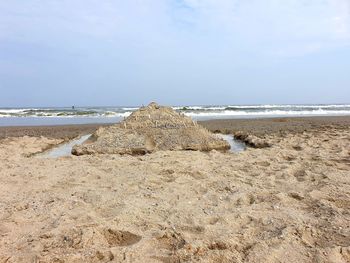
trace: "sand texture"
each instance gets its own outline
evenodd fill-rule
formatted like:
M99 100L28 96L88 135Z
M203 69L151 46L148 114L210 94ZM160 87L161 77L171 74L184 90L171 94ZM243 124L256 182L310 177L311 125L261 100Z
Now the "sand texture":
M188 151L161 151L141 156L111 154L75 156L52 159L41 159L32 155L60 142L61 139L30 137L5 138L0 141L0 262L233 262L309 262L350 262L350 129L329 126L323 129L297 133L264 135L262 139L271 146L260 149L250 148L239 154L232 153Z
M230 133L242 132L251 134L252 135L264 136L266 134L281 134L298 133L306 131L318 130L335 126L339 129L348 129L350 126L350 116L323 116L325 117L281 118L251 119L233 119L198 121L198 124L213 132ZM112 124L97 124L56 125L44 126L24 126L0 127L0 140L9 137L22 137L24 136L39 137L43 136L49 138L70 139L83 134L91 134L101 127L108 127Z
M177 112L170 107L159 106L157 103L151 103L146 107L142 107L138 110L134 112L122 122L109 127L103 127L98 129L92 136L93 139L84 144L75 146L72 151L73 155L96 154L125 154L140 155L161 150L197 150L201 151L220 150L228 150L230 147L226 141L216 136L206 129L195 122L190 118L183 115Z

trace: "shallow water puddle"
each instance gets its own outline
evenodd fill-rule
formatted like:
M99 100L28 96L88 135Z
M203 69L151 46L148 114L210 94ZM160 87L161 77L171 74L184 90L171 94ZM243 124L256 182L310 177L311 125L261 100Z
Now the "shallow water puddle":
M72 148L76 145L78 145L83 143L92 135L90 134L82 136L79 138L75 139L63 144L61 144L56 147L44 152L37 155L37 157L44 158L56 158L66 156L71 156L72 154L71 155Z
M236 153L238 153L244 151L246 149L246 145L242 142L235 139L233 135L217 134L219 137L225 140L229 143L230 147L230 151Z

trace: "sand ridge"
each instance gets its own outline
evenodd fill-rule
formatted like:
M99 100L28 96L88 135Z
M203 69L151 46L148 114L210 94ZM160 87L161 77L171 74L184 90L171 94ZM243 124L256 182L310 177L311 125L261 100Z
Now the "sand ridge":
M76 155L93 154L125 154L140 155L161 150L192 150L209 151L214 149L226 151L230 148L229 144L224 140L214 135L206 129L198 124L190 118L179 113L170 107L161 106L153 102L146 106L135 111L127 118L122 122L109 127L103 127L98 129L87 142L73 147L72 154Z
M191 151L162 151L142 156L115 155L76 156L53 159L40 159L28 156L61 141L56 139L29 137L9 138L0 141L0 262L324 262L350 262L350 151L350 130L329 127L321 131L313 131L281 136L277 134L263 136L272 146L264 149L250 149L240 154L224 153L213 151L207 153Z

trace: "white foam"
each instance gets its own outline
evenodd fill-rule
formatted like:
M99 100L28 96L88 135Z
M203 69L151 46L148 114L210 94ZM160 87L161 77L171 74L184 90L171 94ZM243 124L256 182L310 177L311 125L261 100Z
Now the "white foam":
M332 104L328 105L229 105L207 106L181 106L172 107L176 110L194 118L215 118L235 116L249 117L280 116L323 116L350 115L350 104ZM31 117L38 118L107 118L124 118L129 116L137 107L99 107L91 108L90 107L73 109L67 108L32 108L10 109L8 108L0 109L0 118L6 118L10 117L15 118Z
M139 109L139 107L125 107L120 109L123 109L121 110L130 111L134 111Z
M350 110L339 110L335 111L335 110L330 111L319 109L320 110L300 111L290 111L276 110L256 112L242 111L233 111L227 110L220 112L185 112L184 114L191 117L205 117L236 116L306 116L304 115L313 116L319 116L328 115L332 116L337 115L350 115Z
M31 110L29 109L0 109L0 112L3 113L21 113L27 110Z
M281 104L276 104L271 105L230 105L226 107L229 108L238 108L236 109L244 108L248 108L246 109L252 108L250 109L259 108L263 109L272 108L308 108L312 109L333 108L350 108L350 104L342 104L336 105L338 104L329 105L325 105L321 104L317 105L297 105L289 104L285 105Z

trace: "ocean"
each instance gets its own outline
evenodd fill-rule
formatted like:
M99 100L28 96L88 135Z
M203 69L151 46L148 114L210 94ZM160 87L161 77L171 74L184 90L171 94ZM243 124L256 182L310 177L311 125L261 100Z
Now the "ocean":
M70 108L60 107L28 108L0 108L0 126L44 125L78 124L99 123L111 123L118 122L130 115L134 111L139 107L126 107L80 107ZM174 106L173 108L179 112L191 117L196 120L220 119L235 118L262 118L285 117L322 116L341 116L350 115L350 104L310 104L306 105L225 105L203 106Z

